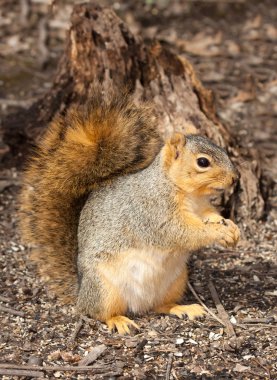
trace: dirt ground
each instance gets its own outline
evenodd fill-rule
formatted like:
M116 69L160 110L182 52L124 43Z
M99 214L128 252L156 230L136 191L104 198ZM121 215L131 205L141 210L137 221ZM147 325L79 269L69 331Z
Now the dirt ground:
M203 303L220 319L228 318L228 328L224 328L220 322L210 315L199 321L181 320L166 316L149 315L135 318L140 330L127 337L111 335L101 323L86 319L77 333L73 307L62 306L45 288L28 259L28 249L21 243L17 227L16 196L20 188L20 171L25 158L25 149L19 138L15 141L2 141L0 128L0 318L0 379L31 378L96 379L277 379L276 334L277 330L276 303L276 248L277 224L276 220L277 136L277 48L277 8L274 0L261 2L252 0L216 1L149 0L145 1L106 1L129 25L131 29L146 39L157 38L179 54L183 54L191 60L204 84L215 91L218 114L223 122L237 134L240 146L259 148L264 178L271 177L271 189L262 189L265 195L269 193L264 219L256 222L256 228L252 235L244 239L235 250L212 248L193 254L190 267L190 282ZM50 14L47 0L1 0L0 17L0 105L1 117L27 107L44 94L51 84L59 56L63 49L73 1L54 1L56 5ZM71 369L85 357L89 359L81 365L91 364L91 369ZM189 289L183 300L190 303L198 302ZM216 289L216 295L211 289L212 284ZM223 307L218 306L217 295Z

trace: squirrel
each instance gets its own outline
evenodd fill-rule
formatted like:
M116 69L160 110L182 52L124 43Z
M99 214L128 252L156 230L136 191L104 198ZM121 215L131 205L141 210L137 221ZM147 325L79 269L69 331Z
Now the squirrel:
M130 314L138 315L151 311L173 314L181 318L186 315L190 320L202 316L206 313L200 304L179 305L188 282L187 263L190 252L215 243L225 246L235 246L240 236L238 227L230 220L224 219L210 203L210 197L226 189L236 181L238 174L225 150L204 136L175 133L164 142L157 130L157 122L148 103L136 104L128 94L111 94L107 96L96 90L87 104L72 107L64 114L54 118L38 145L26 168L20 199L20 221L23 239L32 246L32 258L38 265L39 271L55 292L66 304L76 301L77 312L105 322L110 330L116 330L121 334L129 334L131 327L139 328L137 324L126 316Z

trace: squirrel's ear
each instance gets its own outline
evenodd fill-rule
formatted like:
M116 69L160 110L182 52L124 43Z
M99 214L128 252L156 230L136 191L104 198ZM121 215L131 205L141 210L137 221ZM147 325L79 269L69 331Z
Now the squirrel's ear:
M174 154L174 158L176 161L180 155L186 142L186 138L185 137L182 133L178 132L177 132L173 134L169 140L169 144Z

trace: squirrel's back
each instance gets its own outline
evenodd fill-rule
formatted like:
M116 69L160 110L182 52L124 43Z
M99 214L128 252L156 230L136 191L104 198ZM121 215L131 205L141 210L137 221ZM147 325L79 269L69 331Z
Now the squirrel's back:
M167 178L162 166L161 154L159 153L155 159L149 167L137 173L132 174L119 177L91 193L88 198L82 210L79 223L79 259L101 255L101 258L106 252L113 253L117 253L118 247L122 250L131 248L134 243L130 231L134 232L136 241L140 238L147 244L147 240L156 241L157 246L162 244L161 234L169 235L167 230L166 232L167 220L172 214L170 198L172 197L174 186L171 181Z
M20 212L20 224L24 241L32 246L32 257L39 265L39 269L54 291L66 302L71 302L77 294L77 257L78 251L77 232L80 213L88 194L102 183L119 175L138 171L148 166L155 158L161 147L161 141L151 108L144 104L136 105L128 95L120 93L116 96L114 91L107 96L97 89L87 104L77 107L71 107L64 116L58 116L52 121L38 145L26 168L23 180L23 186L20 198L21 207Z

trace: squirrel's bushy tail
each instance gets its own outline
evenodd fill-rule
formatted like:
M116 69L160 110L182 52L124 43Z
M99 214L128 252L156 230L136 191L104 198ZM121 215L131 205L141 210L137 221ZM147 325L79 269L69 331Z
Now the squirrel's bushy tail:
M74 300L77 294L77 255L78 251L77 234L79 215L89 192L102 183L116 176L137 171L146 167L153 161L161 146L161 142L152 110L146 105L135 105L132 99L126 94L104 96L100 91L96 91L87 104L69 109L65 116L58 116L52 121L30 160L23 178L23 186L20 198L20 222L23 239L32 247L32 258L37 262L39 270L56 294L62 298L64 302L70 302Z

